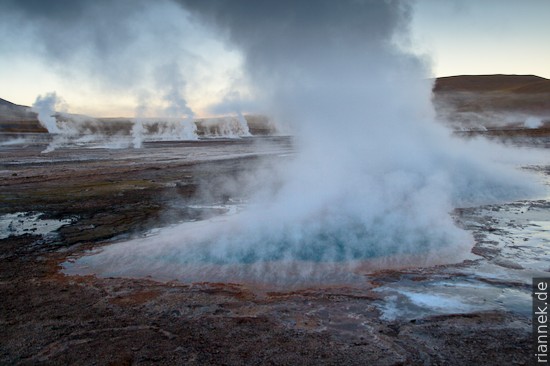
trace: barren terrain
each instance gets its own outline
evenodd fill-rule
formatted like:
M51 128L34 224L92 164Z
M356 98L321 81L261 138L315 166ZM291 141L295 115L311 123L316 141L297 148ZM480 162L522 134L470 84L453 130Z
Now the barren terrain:
M232 140L162 143L147 143L142 150L124 149L119 150L68 148L41 155L44 145L36 144L2 146L0 180L2 186L0 214L21 213L20 222L29 219L31 213L41 214L36 223L63 219L64 226L50 234L38 235L32 225L0 241L0 284L3 297L0 307L0 363L5 364L303 364L390 365L413 364L528 364L531 353L529 275L549 270L546 255L531 252L549 241L530 242L534 228L528 219L521 222L491 216L490 212L520 212L525 206L548 221L549 201L523 202L491 207L456 210L457 220L477 237L473 260L456 265L377 272L365 276L361 286L333 286L326 288L304 288L293 291L261 289L245 284L161 282L150 279L65 275L61 270L67 260L158 226L182 221L206 218L219 213L191 208L204 184L212 187L230 177L237 178L263 161L288 159L294 150L290 138L274 137ZM203 203L223 203L233 198L221 190L208 189L219 193ZM542 267L532 268L518 252L538 257ZM516 252L506 240L526 244ZM538 167L542 177L549 175L549 167Z
M478 131L506 129L513 130L529 129L534 127L550 129L550 80L532 75L479 75L473 76L466 75L462 76L443 77L436 79L434 86L433 102L439 118L445 121L455 130Z
M546 277L550 269L550 201L548 196L528 201L508 202L482 207L457 208L453 214L457 224L471 233L475 240L470 259L460 263L417 268L363 272L355 283L333 284L329 286L263 287L248 283L193 283L155 278L109 277L97 272L95 276L70 268L76 259L98 250L176 223L205 220L222 215L235 203L247 199L226 188L227 181L238 182L252 172L294 158L293 138L271 136L275 131L269 121L260 116L246 116L253 137L234 139L204 139L197 141L145 142L142 149L108 148L96 142L61 146L47 154L42 153L52 139L28 109L0 99L0 291L0 364L34 365L38 364L123 365L171 364L404 365L526 365L532 359L531 320L531 277ZM439 78L434 89L434 101L439 117L463 137L483 136L523 147L550 148L550 114L548 80L532 76L494 76ZM80 123L90 132L104 136L121 132L129 135L132 121L125 119L105 119ZM550 164L525 166L547 185L550 181ZM537 127L525 126L527 118L536 118ZM198 120L199 131L209 122Z

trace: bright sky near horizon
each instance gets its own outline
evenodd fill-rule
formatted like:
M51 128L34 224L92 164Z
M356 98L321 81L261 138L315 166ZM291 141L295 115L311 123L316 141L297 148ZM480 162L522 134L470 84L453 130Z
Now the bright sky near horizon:
M160 99L150 95L156 93L154 86L162 82L148 67L147 60L156 60L158 67L173 67L179 70L167 82L184 78L182 92L188 104L198 115L228 113L223 108L214 110L208 107L216 100L231 101L233 88L242 84L242 58L238 51L225 45L218 35L193 21L181 7L168 1L159 1L154 14L163 22L147 24L148 18L138 11L129 15L130 27L103 34L115 46L128 29L137 33L136 42L128 42L127 50L119 56L128 60L126 69L108 58L119 57L111 52L118 48L100 45L107 48L106 59L91 66L84 60L90 51L81 44L72 44L77 38L57 37L52 38L68 63L60 63L58 59L47 57L29 28L13 26L30 20L19 18L0 26L0 35L5 42L0 43L0 97L18 104L31 105L39 94L55 91L67 102L69 112L103 116L134 116L140 99L147 98L151 99L149 114L157 113L153 107ZM414 6L411 26L412 50L427 57L431 62L433 75L440 76L471 74L533 74L550 79L550 0L418 0ZM185 47L170 49L159 48L154 37L163 32L182 33L182 38L174 36L174 42L185 43ZM83 40L95 39L78 25L68 30L82 35ZM179 60L176 65L162 65L163 56ZM79 53L71 54L71 46L80 47ZM32 21L45 22L43 17L35 15ZM132 85L128 83L127 75L134 75ZM9 4L10 0L0 0L0 5ZM53 31L63 29L56 23ZM135 74L144 79L135 82ZM89 65L82 73L81 65ZM143 62L134 62L139 57Z
M533 74L550 79L550 1L546 0L420 0L415 7L415 12L412 23L413 35L417 49L430 55L432 59L434 75L439 76L493 74Z

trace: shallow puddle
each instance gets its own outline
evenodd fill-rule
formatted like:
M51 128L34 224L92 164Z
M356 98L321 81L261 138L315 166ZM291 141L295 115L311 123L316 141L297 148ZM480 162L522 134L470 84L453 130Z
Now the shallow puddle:
M72 223L72 220L68 219L64 220L60 220L42 219L43 213L21 212L17 213L7 214L0 216L0 239L4 239L13 236L18 236L27 234L38 235L47 235L57 230L61 227Z

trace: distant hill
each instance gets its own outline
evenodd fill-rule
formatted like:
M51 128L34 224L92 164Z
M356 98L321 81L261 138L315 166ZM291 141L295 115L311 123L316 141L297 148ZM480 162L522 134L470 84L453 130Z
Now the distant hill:
M466 75L445 77L437 78L434 87L434 93L449 92L504 92L529 93L550 92L550 80L534 75L500 75Z
M31 108L27 106L21 106L0 98L0 132L34 132L36 133L47 132L40 124L37 118L37 114L31 110Z
M0 99L0 106L2 106L8 108L13 108L24 107L10 102L1 98Z
M525 125L529 119L540 121L540 125L550 125L550 80L534 75L502 75L463 75L437 78L434 83L433 94L433 103L439 118L449 124L455 129L498 128L518 128Z
M26 115L29 113L33 113L30 108L31 107L18 105L8 101L0 98L0 111L2 111L1 115L0 113L0 118L10 118L9 115Z

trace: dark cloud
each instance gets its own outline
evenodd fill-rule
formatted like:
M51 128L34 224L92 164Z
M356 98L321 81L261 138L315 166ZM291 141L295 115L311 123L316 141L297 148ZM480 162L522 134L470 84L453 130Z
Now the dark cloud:
M111 90L133 88L155 72L155 69L167 63L186 58L183 63L192 59L185 47L186 32L190 26L184 10L176 6L170 1L149 2L144 0L119 0L115 1L101 0L88 1L82 0L53 0L49 1L27 0L2 0L3 11L0 15L1 29L11 34L3 39L5 52L20 53L34 59L41 60L54 71L67 77L87 78L87 81L105 86Z
M334 57L334 52L344 52L353 51L351 57L368 50L374 51L385 45L391 35L407 24L410 11L404 2L371 0L355 1L338 1L324 0L312 2L302 1L271 1L267 0L253 1L246 0L228 1L218 0L204 1L178 0L183 6L229 33L230 39L245 52L249 65L253 67L253 71L260 71L268 73L278 72L277 66L283 64L287 73L294 65L299 65L315 56ZM314 67L317 63L309 63Z
M385 98L385 93L380 90L388 86L383 80L420 78L428 76L427 69L422 60L399 51L393 45L394 38L406 34L411 19L411 2L403 1L356 0L339 1L323 0L312 2L287 0L281 1L260 0L256 1L241 0L233 1L214 0L208 1L177 0L180 4L197 17L214 27L235 47L243 52L246 70L255 98L265 101L263 107L274 113L305 111L311 116L312 110L305 106L309 103L314 105L319 101L330 103L363 98L370 92L373 98ZM280 116L280 119L295 118L291 116Z
M121 49L135 39L129 20L142 8L143 2L139 0L132 2L125 0L110 2L104 0L92 1L66 1L62 0L44 1L22 0L23 1L8 0L5 9L3 20L12 23L14 27L18 27L29 30L31 37L30 41L35 42L36 49L44 56L56 62L65 63L85 51L97 62L109 57L109 53Z
M51 0L47 1L39 0L2 0L1 4L4 10L21 12L26 17L31 18L35 20L40 19L63 20L70 20L83 15L86 7L93 3L92 2L83 0ZM104 3L107 1L99 0L94 3Z
M245 55L246 74L257 88L256 97L267 90L276 92L285 86L292 86L296 80L313 85L329 78L355 84L363 79L347 76L363 72L365 68L377 69L370 54L383 53L392 36L408 24L410 10L405 1L354 0L344 1L319 0L313 3L304 1L186 0L163 0L154 2L143 0L72 0L1 0L4 11L0 14L0 28L11 29L11 37L4 37L4 49L9 48L9 52L27 53L28 57L41 60L55 71L68 77L91 77L92 82L116 90L135 89L148 77L153 85L159 70L170 64L183 65L182 85L187 84L194 73L193 65L204 61L194 55L195 45L188 38L205 31L204 27L217 28L219 37L224 38Z

